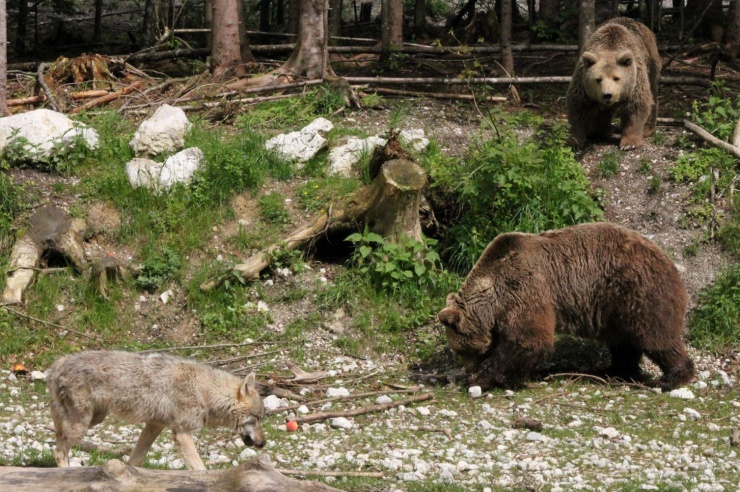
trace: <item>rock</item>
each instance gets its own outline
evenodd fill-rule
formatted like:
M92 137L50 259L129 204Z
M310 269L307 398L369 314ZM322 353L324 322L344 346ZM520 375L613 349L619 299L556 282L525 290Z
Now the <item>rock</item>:
M385 395L381 395L376 398L376 404L383 404L390 403L393 401L389 396Z
M164 104L157 109L153 115L141 123L129 145L137 156L154 156L164 153L169 153L178 151L184 147L184 137L190 129L191 125L182 109Z
M363 154L370 154L378 146L384 146L387 141L379 136L375 136L365 139L361 139L354 137L350 137L345 144L334 148L330 151L328 156L329 168L327 172L330 175L350 176L352 171L352 166L356 164L361 159Z
M297 412L301 414L308 414L309 412L309 410L307 406L305 405L300 405L302 406L298 407Z
M0 118L0 151L14 142L23 143L24 159L36 162L43 162L52 157L63 155L79 143L84 145L93 150L98 147L98 135L96 131L81 123L73 121L63 114L45 109L38 109L33 111Z
M170 298L173 294L172 290L167 290L160 295L160 299L163 304L167 304Z
M528 433L527 434L525 439L528 441L533 441L537 442L542 441L546 441L547 439L544 435L538 432L532 431Z
M479 427L484 430L489 430L493 427L492 425L489 421L485 420L481 420L478 424L478 428Z
M190 182L195 172L201 168L204 160L204 153L199 148L188 148L168 158L163 164L147 158L134 158L126 164L126 173L132 187L145 187L154 191L168 190L176 183L186 184Z
M326 392L326 396L330 398L337 397L345 397L350 395L349 391L347 389L343 387L338 387L340 388L328 388Z
M404 130L399 133L398 137L401 142L411 147L416 152L423 152L428 146L430 142L425 136L425 133L423 129L413 129L411 130Z
M428 407L420 406L422 407L417 407L417 412L422 416L428 416L432 413L431 412Z
M46 375L44 372L38 371L32 371L30 377L31 381L44 380L46 379Z
M599 436L604 437L610 439L614 439L620 436L619 431L612 427L602 428L597 426L593 429L598 432Z
M265 148L274 151L283 158L287 160L294 160L302 163L307 161L317 154L326 145L327 141L322 135L328 132L333 128L333 124L328 120L324 118L318 118L299 131L286 134L280 134L268 140L265 144Z
M330 423L332 427L343 429L350 429L354 426L353 422L344 417L339 417L331 419Z
M482 390L480 386L472 386L468 388L468 396L472 398L478 398L482 396Z
M266 410L276 410L282 407L287 406L287 401L278 397L274 395L269 395L263 399L263 405Z
M694 383L693 386L698 390L706 389L708 386L706 382L704 381L699 380Z
M241 451L239 455L239 459L243 461L248 460L256 456L257 452L252 448L247 447Z
M697 420L701 418L701 414L697 411L696 410L689 407L685 407L683 411L689 418L693 420Z
M695 397L693 393L687 388L679 388L672 390L668 395L675 398L688 399L694 399Z

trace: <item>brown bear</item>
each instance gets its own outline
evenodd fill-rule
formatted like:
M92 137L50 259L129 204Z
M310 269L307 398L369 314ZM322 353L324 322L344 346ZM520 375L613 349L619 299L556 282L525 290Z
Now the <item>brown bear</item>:
M593 223L568 227L539 234L507 233L499 235L487 247L465 280L459 292L448 295L446 306L436 317L445 326L449 347L461 356L468 374L468 383L488 389L494 386L510 387L520 385L531 370L539 365L553 346L556 331L603 341L610 351L612 364L608 375L629 381L641 379L640 361L643 353L659 366L664 375L656 384L663 389L670 389L693 380L694 366L686 351L683 339L687 294L674 262L655 244L637 232L609 223Z
M576 149L582 148L589 137L607 138L611 137L611 122L613 114L621 118L621 134L620 149L625 150L642 147L644 138L654 134L657 117L657 91L661 65L655 37L651 30L641 23L625 17L619 17L603 23L586 42L573 74L567 93L568 120L571 126L571 142Z

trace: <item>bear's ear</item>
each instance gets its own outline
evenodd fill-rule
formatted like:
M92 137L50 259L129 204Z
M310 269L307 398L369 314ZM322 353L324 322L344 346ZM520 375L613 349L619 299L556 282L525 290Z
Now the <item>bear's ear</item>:
M592 66L597 63L598 59L596 55L594 53L588 52L584 52L581 57L583 63L586 68L590 68Z
M440 311L437 316L437 320L445 326L450 328L455 329L460 319L460 312L455 308L447 307Z
M617 58L617 62L620 66L629 67L633 62L633 57L631 52L622 52Z

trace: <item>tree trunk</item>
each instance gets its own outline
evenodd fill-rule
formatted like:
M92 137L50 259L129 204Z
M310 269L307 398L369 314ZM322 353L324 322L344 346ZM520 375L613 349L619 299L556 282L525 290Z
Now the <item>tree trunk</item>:
M213 44L212 48L213 74L219 75L229 70L234 70L235 74L241 77L246 75L243 63L240 38L243 27L243 12L243 3L239 0L213 0Z
M722 0L687 0L685 11L685 16L688 26L694 26L691 32L693 36L707 38L713 41L721 42L723 30L723 23Z
M299 28L299 22L300 16L301 4L300 0L288 0L288 15L289 13L288 21L287 32L293 34L298 34Z
M46 492L50 490L63 490L67 492L80 492L92 490L103 492L121 492L133 490L145 490L149 492L164 492L174 490L208 490L246 492L292 491L301 492L340 492L339 490L315 481L299 480L287 477L274 468L267 456L261 455L249 462L233 468L222 470L166 470L148 469L128 466L116 459L111 460L101 467L93 466L70 468L0 467L0 489L29 492Z
M426 22L426 0L415 0L414 19L414 33L417 37L417 38L426 34L427 25Z
M279 71L283 73L301 74L310 79L322 78L323 74L323 58L325 30L324 18L326 7L326 0L303 0L301 4L298 38L296 46L287 61Z
M543 23L548 30L554 30L558 28L558 24L557 23L561 4L561 0L540 0L538 18L538 22Z
M237 0L238 5L237 7L237 11L239 18L239 39L240 53L242 62L256 62L256 59L250 47L246 27L244 4L242 0ZM243 67L242 70L246 71Z
M393 50L403 45L403 0L382 0L381 5L382 32L381 41L381 48L380 63L387 63L390 59Z
M582 50L586 42L594 31L595 29L595 0L579 0L579 24L578 28L579 42L579 52Z
M341 36L342 32L342 8L343 0L330 0L330 9L328 14L329 32L330 37L336 37Z
M501 5L501 17L500 21L501 33L500 41L501 47L501 64L508 77L514 77L514 66L512 46L512 2L515 0L502 0Z
M727 17L724 48L727 53L732 57L736 57L740 48L740 0L731 0L729 6Z
M92 41L94 43L98 43L100 40L102 29L102 20L103 0L95 0L94 11L94 27Z
M212 30L206 34L206 48L212 49L213 43L213 35L212 31L213 25L213 0L204 0L204 28ZM147 2L151 2L153 0L147 0Z
M26 38L28 18L28 1L20 0L18 4L18 17L15 41L15 54L18 56L25 56L26 52Z
M271 0L260 0L259 5L260 18L259 27L260 30L266 32L270 31L270 14Z
M270 253L278 249L305 249L312 245L316 239L326 235L346 234L363 230L366 224L369 230L393 241L398 241L401 236L422 241L422 234L419 213L422 197L421 192L426 183L426 175L423 169L415 163L405 160L398 159L386 162L377 176L370 185L364 187L348 197L331 206L296 229L280 242L253 256L245 262L234 267L234 272L247 280L257 280L260 272L268 266ZM201 289L210 290L217 285L218 281L209 281L201 285Z
M144 11L142 25L142 47L149 47L154 45L156 38L156 29L157 25L156 18L156 6L155 4L156 0L145 0Z
M6 116L10 114L7 105L7 19L6 0L0 0L0 116Z

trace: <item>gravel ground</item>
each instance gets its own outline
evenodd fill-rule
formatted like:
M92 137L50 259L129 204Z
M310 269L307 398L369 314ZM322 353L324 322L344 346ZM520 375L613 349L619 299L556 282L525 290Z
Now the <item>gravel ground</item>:
M633 386L609 386L587 377L563 377L532 383L520 392L493 392L474 399L463 393L458 384L419 386L399 375L401 369L380 361L359 360L327 353L304 364L306 370L329 370L325 386L303 388L306 402L333 396L381 391L370 397L280 411L280 407L299 403L268 396L266 406L276 409L266 417L265 426L269 442L263 450L279 469L381 472L383 479L349 479L342 477L322 477L328 484L348 490L425 490L441 483L444 490L456 483L460 490L509 490L519 487L530 490L624 490L627 486L642 490L731 491L739 490L740 462L731 441L732 429L740 426L740 393L737 388L738 356L719 359L692 352L697 365L698 381L674 394L660 394L648 388ZM0 458L18 464L30 464L42 457L47 463L54 443L44 382L0 371ZM72 451L71 466L100 464L113 457L125 458L141 431L139 426L123 426L109 418L104 424L89 430L86 440L107 452ZM431 391L434 399L350 418L330 419L302 425L297 432L288 432L284 422L306 413L344 410L400 400L410 395L394 393L390 387L415 386L414 393ZM197 446L208 467L228 467L248 460L257 453L229 435L229 431L205 431L198 436ZM185 466L168 433L159 437L148 457L146 466L177 469ZM512 426L516 417L528 417L543 423L540 431Z

